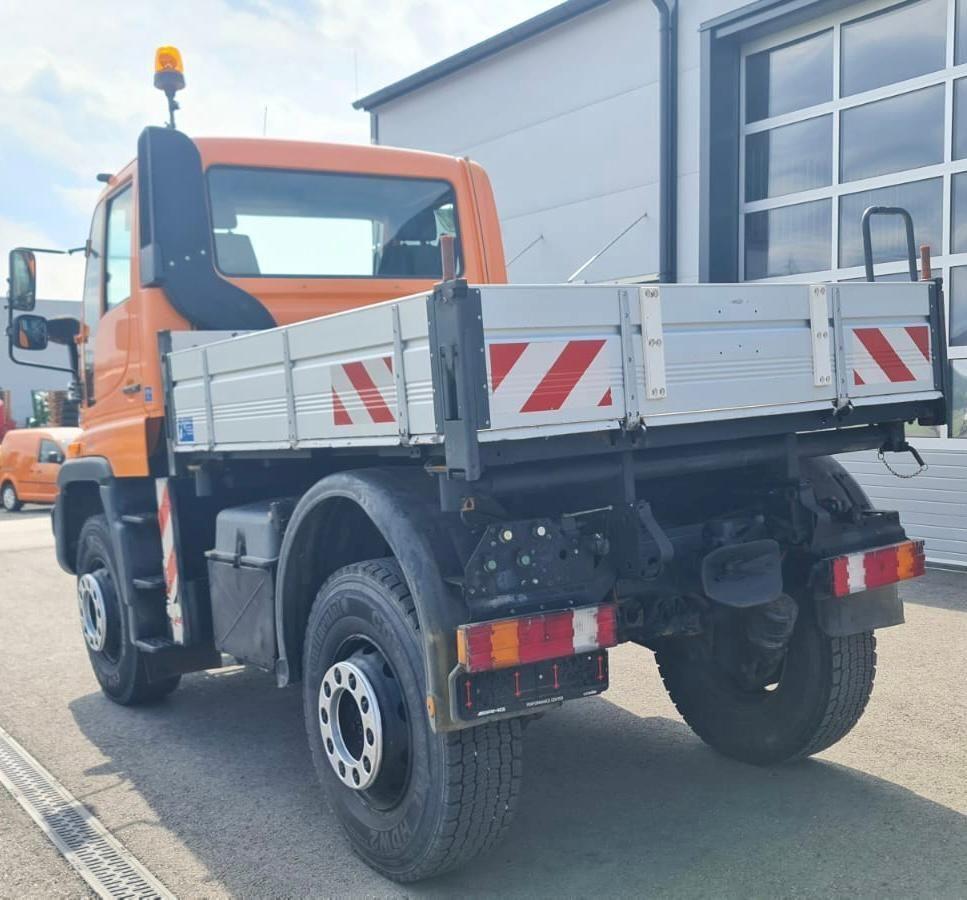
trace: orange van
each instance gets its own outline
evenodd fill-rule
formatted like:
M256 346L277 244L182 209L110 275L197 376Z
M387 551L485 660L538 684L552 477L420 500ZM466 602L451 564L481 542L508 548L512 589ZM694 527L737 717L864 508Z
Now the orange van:
M80 428L35 428L31 429L17 429L7 432L0 444L0 501L7 512L17 512L25 502L42 503L53 503L57 495L57 478L60 467L64 460L67 446L80 435Z

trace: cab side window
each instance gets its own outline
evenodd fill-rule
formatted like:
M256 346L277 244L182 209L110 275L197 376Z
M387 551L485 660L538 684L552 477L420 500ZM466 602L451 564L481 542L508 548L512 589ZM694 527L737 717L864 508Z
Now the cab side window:
M105 310L109 311L124 302L130 297L131 287L131 260L133 193L130 185L108 201L105 273Z
M38 461L42 463L52 463L59 464L63 462L63 453L61 449L54 441L46 440L41 440L38 454Z

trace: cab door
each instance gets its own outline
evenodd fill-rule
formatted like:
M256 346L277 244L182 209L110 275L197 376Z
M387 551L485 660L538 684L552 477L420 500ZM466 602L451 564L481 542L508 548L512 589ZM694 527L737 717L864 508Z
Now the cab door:
M93 220L84 297L85 330L83 347L85 396L84 425L90 441L99 443L98 425L124 428L126 424L142 421L144 405L140 380L140 334L137 309L132 297L136 194L133 183L129 180L112 193L100 204ZM105 431L103 439L116 443Z

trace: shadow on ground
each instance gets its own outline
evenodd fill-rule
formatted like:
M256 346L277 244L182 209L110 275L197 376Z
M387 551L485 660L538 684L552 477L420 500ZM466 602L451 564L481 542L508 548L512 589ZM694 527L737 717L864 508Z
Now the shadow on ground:
M12 521L20 519L27 519L50 518L52 513L52 506L27 504L17 512L11 513L0 507L0 519L5 518Z
M819 895L962 896L967 889L967 818L881 779L821 759L773 769L757 769L722 759L700 744L681 722L659 717L641 719L602 699L579 701L532 724L526 731L525 782L520 812L508 838L494 853L460 871L407 889L408 895L499 894L733 896ZM96 771L127 778L153 809L162 827L171 831L206 865L215 880L236 896L303 896L342 893L387 894L395 889L353 857L317 790L305 743L298 688L278 691L270 677L248 669L189 676L168 702L150 709L121 709L95 693L70 704L78 725L109 761ZM80 797L96 810L98 796Z
M901 585L900 594L904 601L937 608L963 612L967 612L967 572L952 570L930 568L924 577Z

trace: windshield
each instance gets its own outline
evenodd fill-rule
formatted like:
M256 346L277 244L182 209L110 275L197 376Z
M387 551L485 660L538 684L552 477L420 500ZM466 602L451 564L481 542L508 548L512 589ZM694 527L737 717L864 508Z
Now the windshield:
M223 274L242 277L347 277L440 279L442 271L439 244L441 234L457 235L454 189L445 181L349 174L213 166L208 175L216 265ZM457 239L458 273L461 268Z

